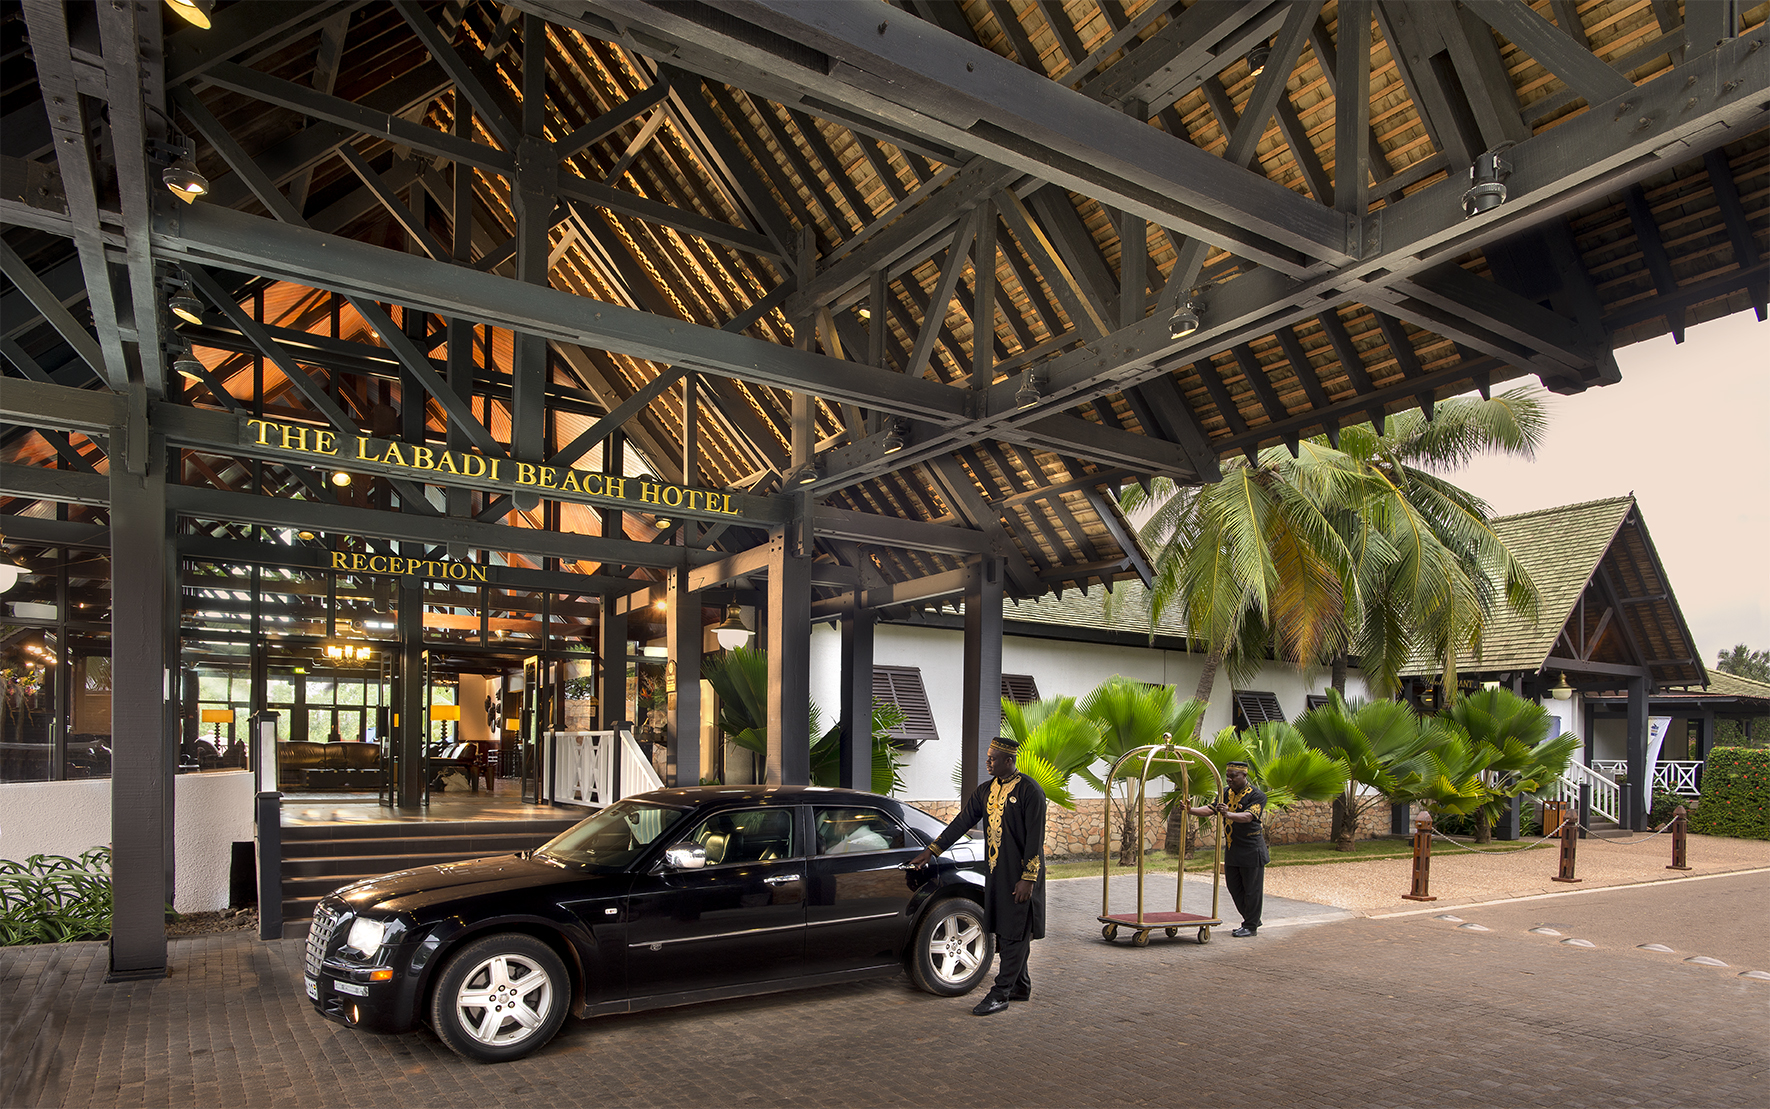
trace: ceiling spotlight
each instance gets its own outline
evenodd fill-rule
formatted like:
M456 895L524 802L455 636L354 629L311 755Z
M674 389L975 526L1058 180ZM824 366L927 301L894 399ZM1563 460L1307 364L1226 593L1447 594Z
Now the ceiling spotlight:
M796 472L792 480L794 484L803 485L809 485L814 483L820 478L815 463L807 463Z
M901 424L893 420L888 426L883 443L883 454L888 455L894 454L902 450L907 445L901 429Z
M1267 42L1261 42L1252 48L1247 55L1246 60L1250 71L1250 75L1257 76L1263 72L1271 53L1271 45Z
M173 364L173 369L183 377L196 381L201 381L206 369L203 363L195 359L190 350L187 348L178 352Z
M727 606L725 620L713 628L717 640L723 649L730 650L746 645L754 633L742 621L741 608L736 602Z
M661 531L669 528L673 525L674 521L665 517L655 517L654 522L655 528Z
M297 532L298 538L304 541L313 541L316 537L314 532L307 530L302 530Z
M187 323L200 325L203 321L201 316L202 304L187 292L179 291L167 301L167 308L180 320Z
M187 155L162 172L162 179L169 191L186 203L190 203L209 192L209 180L197 170L192 159Z
M167 0L168 6L184 20L201 29L210 29L212 21L213 0Z
M5 592L15 585L24 569L0 553L0 592ZM0 551L3 551L4 543L4 535L0 533Z
M1169 322L1170 338L1175 339L1187 338L1200 328L1200 315L1203 310L1203 304L1196 299L1190 298L1174 313Z
M338 470L333 472L330 477L331 484L338 487L346 487L352 484L352 475L342 470Z
M1026 409L1039 403L1042 397L1030 369L1023 373L1022 383L1014 395L1014 402L1017 409Z

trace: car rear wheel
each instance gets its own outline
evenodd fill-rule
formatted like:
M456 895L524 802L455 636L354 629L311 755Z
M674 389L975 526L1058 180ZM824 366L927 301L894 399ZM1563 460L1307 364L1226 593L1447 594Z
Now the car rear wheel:
M481 1062L500 1062L521 1058L546 1044L561 1028L569 1001L569 978L563 962L551 948L532 936L511 933L491 936L473 942L455 954L446 965L431 1001L431 1024L441 1041L457 1054Z
M917 987L933 995L956 996L970 992L988 973L994 950L993 937L984 930L982 907L964 897L953 897L938 903L927 912L917 930L909 962L910 975Z

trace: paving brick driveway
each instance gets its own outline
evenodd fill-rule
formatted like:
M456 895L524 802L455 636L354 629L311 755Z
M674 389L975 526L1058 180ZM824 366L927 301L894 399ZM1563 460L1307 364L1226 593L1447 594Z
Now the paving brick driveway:
M428 1033L377 1038L323 1022L301 996L299 941L263 943L234 934L173 942L174 975L163 982L105 985L103 944L11 949L0 955L0 1103L9 1106L554 1106L892 1105L1551 1106L1763 1106L1770 1071L1770 982L1740 977L1742 970L1770 970L1770 886L1761 872L1383 919L1342 916L1320 907L1281 904L1258 939L1102 944L1095 922L1099 885L1085 879L1054 885L1050 938L1034 947L1035 999L989 1019L969 1016L970 1002L917 994L903 978L586 1022L573 1021L539 1056L504 1066L477 1066L454 1057ZM1683 962L1706 942L1729 955L1725 968ZM1561 942L1584 931L1596 938L1590 949ZM1639 950L1641 942L1666 942L1671 954ZM1559 936L1528 931L1550 921Z

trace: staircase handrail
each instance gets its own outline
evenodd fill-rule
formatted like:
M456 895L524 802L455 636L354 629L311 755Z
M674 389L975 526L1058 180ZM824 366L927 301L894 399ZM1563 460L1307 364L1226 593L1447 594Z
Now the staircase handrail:
M1552 791L1556 799L1578 804L1581 785L1589 786L1591 809L1594 814L1614 822L1620 822L1621 802L1621 791L1616 781L1594 767L1571 761L1558 779Z

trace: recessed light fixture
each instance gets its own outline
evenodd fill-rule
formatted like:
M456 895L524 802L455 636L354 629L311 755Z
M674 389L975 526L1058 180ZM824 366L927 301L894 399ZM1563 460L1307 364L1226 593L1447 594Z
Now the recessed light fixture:
M352 475L345 471L339 470L332 473L330 477L331 484L338 487L346 487L352 484L353 479Z

